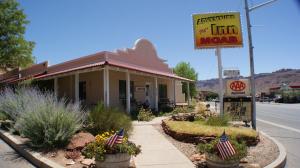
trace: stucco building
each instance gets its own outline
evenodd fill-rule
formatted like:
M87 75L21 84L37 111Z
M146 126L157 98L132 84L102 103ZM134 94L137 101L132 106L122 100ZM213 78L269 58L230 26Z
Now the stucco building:
M148 103L152 109L158 110L160 104L168 102L175 104L182 104L189 103L189 100L185 100L185 96L182 92L182 82L193 82L195 81L180 77L173 73L172 69L159 57L152 43L145 39L138 39L133 48L118 50L113 52L105 51L86 56L54 65L48 66L47 61L22 70L16 69L0 76L0 83L5 84L15 84L27 79L33 79L38 82L41 86L53 91L59 97L65 97L70 100L75 101L80 101L87 106L92 106L101 101L107 106L111 106L118 107L130 112L135 104L142 103Z

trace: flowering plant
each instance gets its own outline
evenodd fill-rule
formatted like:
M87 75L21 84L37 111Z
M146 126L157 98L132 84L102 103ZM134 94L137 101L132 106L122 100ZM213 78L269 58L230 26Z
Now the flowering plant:
M107 140L116 133L114 132L116 131L111 131L109 132L105 132L101 134L96 135L95 140L95 141L90 143L83 149L82 153L85 157L90 158L96 157L95 158L95 159L101 161L105 159L105 154L109 154L126 153L130 155L134 155L135 156L141 152L140 146L138 146L128 140L127 136L123 138L121 143L115 144L111 147L112 146L107 145Z

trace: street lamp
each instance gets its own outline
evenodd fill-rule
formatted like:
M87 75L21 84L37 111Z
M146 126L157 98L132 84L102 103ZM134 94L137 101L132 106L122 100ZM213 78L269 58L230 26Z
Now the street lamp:
M276 1L277 0L271 0L249 8L248 5L248 0L244 0L245 5L246 17L247 26L248 36L249 53L250 65L250 81L251 87L252 105L252 128L255 129L256 129L256 105L255 84L254 71L254 67L253 50L252 40L251 27L250 18L249 13L254 10L260 7L267 5Z

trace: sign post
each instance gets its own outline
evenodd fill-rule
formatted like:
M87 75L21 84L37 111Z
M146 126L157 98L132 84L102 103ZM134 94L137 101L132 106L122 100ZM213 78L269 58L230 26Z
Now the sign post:
M218 62L218 66L219 82L219 95L220 113L223 117L224 114L223 107L223 84L222 69L223 69L222 66L221 50L220 48L219 48L220 47L216 48L216 54Z

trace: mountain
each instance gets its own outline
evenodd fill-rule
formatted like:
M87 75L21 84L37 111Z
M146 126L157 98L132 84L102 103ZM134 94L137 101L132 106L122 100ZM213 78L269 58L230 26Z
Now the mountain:
M269 92L269 88L271 87L278 86L283 83L288 83L286 84L293 83L300 83L300 69L281 69L271 73L265 73L255 74L256 93L267 92ZM197 88L200 90L218 92L219 79L215 78L213 79L205 80L201 80L197 82ZM244 77L242 76L239 78L244 79L248 78L249 77ZM225 80L230 78L225 78ZM225 87L225 83L224 81L224 85Z

